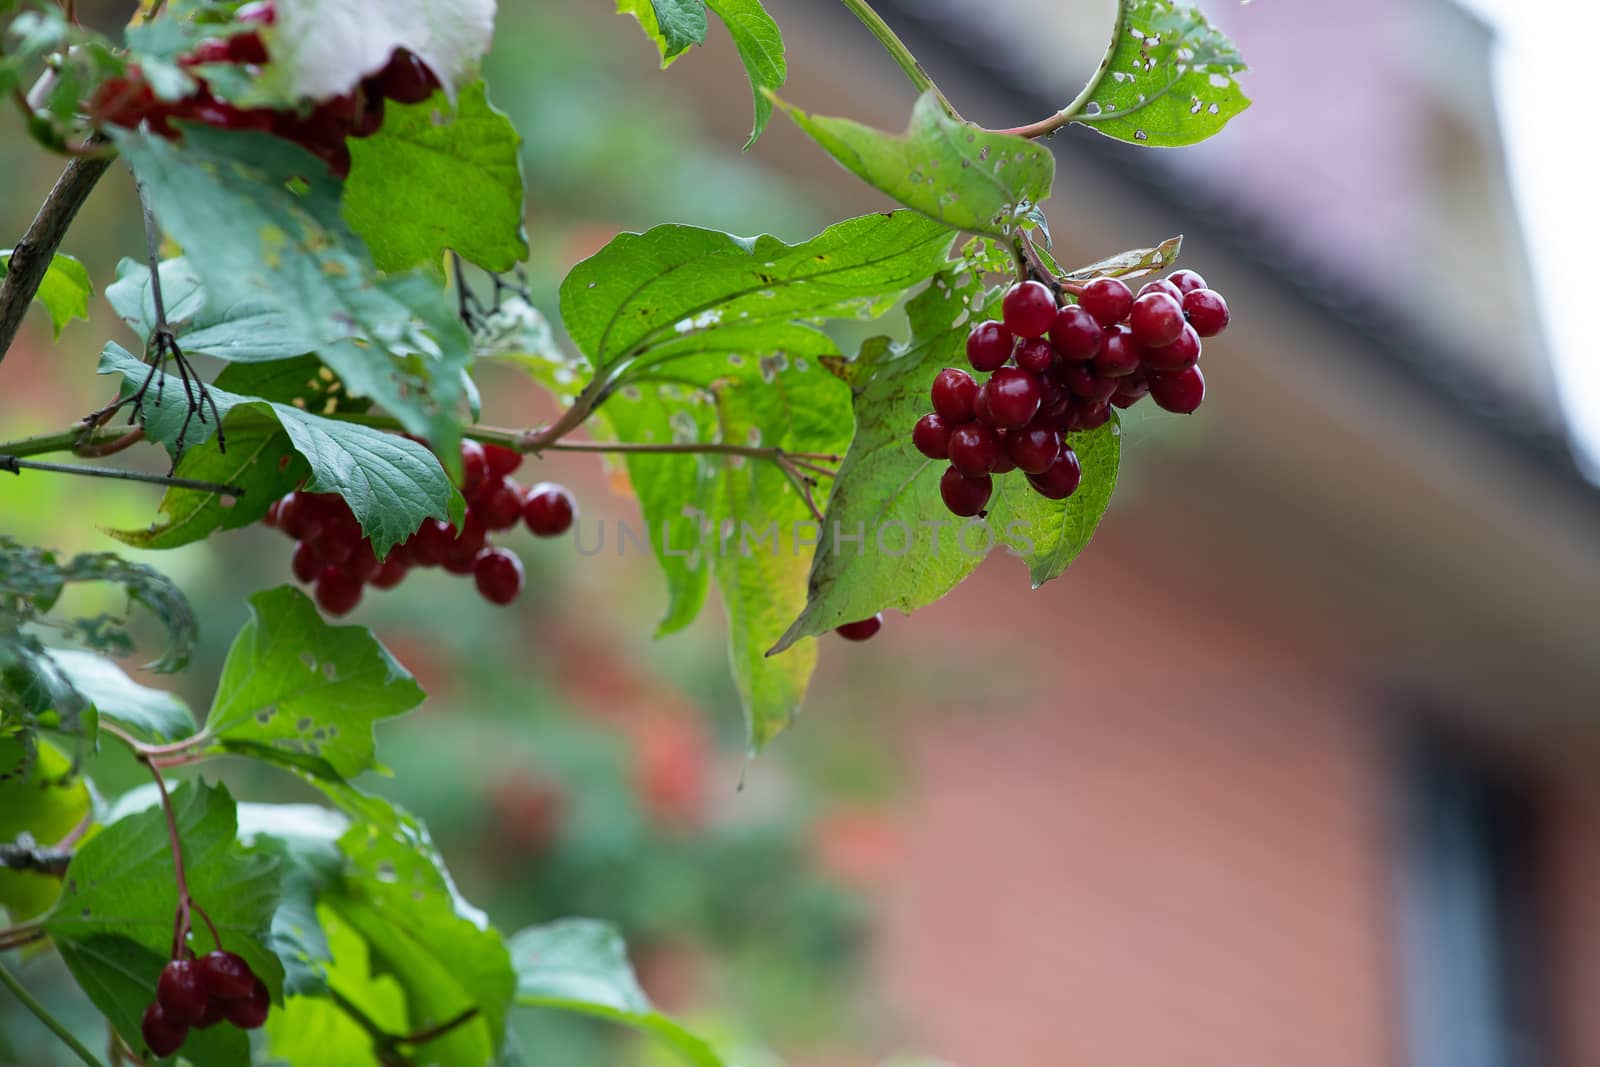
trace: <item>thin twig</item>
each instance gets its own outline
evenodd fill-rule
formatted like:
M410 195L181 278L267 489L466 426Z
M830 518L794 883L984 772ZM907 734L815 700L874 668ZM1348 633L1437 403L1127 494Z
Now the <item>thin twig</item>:
M960 116L910 50L866 0L841 0L844 4L871 33L901 69L913 86L920 92L933 92L941 106L950 117L959 120Z
M8 969L0 964L0 985L4 985L35 1017L55 1034L88 1067L102 1067L100 1062L76 1037L71 1031L51 1014L20 982Z
M1051 135L1064 126L1077 119L1110 70L1112 60L1121 42L1124 29L1126 4L1117 0L1115 17L1108 45L1099 65L1079 94L1058 112L1042 120L1022 126L993 131L1028 138L1037 138Z
M0 454L0 471L19 474L26 469L90 477L132 481L237 497L244 495L245 489L239 487L167 475L159 475L127 470L29 460L10 455Z
M18 844L0 844L0 869L33 872L55 877L63 877L73 855L72 849L31 847Z
M447 1021L414 1033L393 1039L396 1044L419 1045L435 1040L471 1021L479 1015L479 1009L475 1005L464 1010Z

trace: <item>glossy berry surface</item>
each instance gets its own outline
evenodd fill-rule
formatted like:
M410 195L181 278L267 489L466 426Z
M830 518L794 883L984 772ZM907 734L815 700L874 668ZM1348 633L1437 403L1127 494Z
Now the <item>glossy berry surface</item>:
M913 444L921 454L931 459L942 460L948 458L949 441L952 427L938 413L929 413L921 418L913 429Z
M236 954L222 950L214 950L197 960L203 981L211 996L224 1001L240 1000L250 996L254 988L256 977L247 962Z
M1120 380L1110 402L1116 407L1125 409L1131 406L1149 393L1149 385L1145 372L1141 371Z
M1063 369L1061 380L1074 396L1096 402L1106 400L1116 391L1117 379L1098 375L1091 367L1080 364L1073 364Z
M1179 300L1166 292L1156 291L1141 295L1136 301L1130 314L1129 325L1134 340L1146 348L1157 348L1171 343L1175 340L1185 324L1183 308Z
M1165 346L1147 350L1144 357L1144 366L1150 371L1156 373L1171 373L1188 368L1197 362L1201 353L1201 340L1191 324L1185 323L1175 341Z
M993 481L987 475L975 478L966 476L951 466L942 475L940 483L941 496L948 510L960 517L970 517L980 515L992 495Z
M522 591L524 576L522 564L515 555L503 548L486 549L475 558L472 571L475 583L481 595L490 602L501 605L511 604Z
M1078 362L1091 360L1097 353L1103 343L1104 328L1090 312L1080 305L1070 305L1060 308L1051 329L1050 338L1053 346L1063 359Z
M1002 317L1006 328L1018 338L1036 338L1044 336L1053 324L1057 310L1057 303L1049 287L1038 281L1028 280L1013 285L1006 293L1002 301Z
M1094 373L1100 378L1120 378L1131 374L1138 370L1146 354L1128 326L1119 325L1106 330L1104 344L1092 362Z
M159 1000L151 1003L146 1009L141 1020L141 1035L147 1048L155 1056L164 1058L177 1052L188 1036L188 1026L167 1016Z
M951 430L949 437L948 456L951 466L970 477L978 477L992 472L999 460L1001 453L1001 443L993 429L978 423L968 423Z
M1035 376L1019 368L1006 367L994 372L986 386L988 394L988 404L995 426L1008 429L1020 427L1028 423L1038 411L1041 398L1041 389Z
M858 642L868 640L874 636L882 629L883 619L881 612L866 619L844 624L836 628L835 632L845 639Z
M1183 371L1166 375L1152 375L1150 379L1150 396L1157 405L1167 411L1179 414L1191 414L1201 405L1205 394L1205 384L1203 375L1198 365Z
M270 1011L270 994L264 982L257 978L251 991L247 998L226 1002L226 1017L230 1023L242 1030L252 1030L260 1028L266 1021Z
M1034 488L1049 499L1063 499L1073 494L1079 487L1081 480L1081 465L1073 449L1068 448L1063 450L1051 467L1041 475L1029 475L1028 480Z
M1174 283L1166 279L1157 279L1144 283L1136 293L1135 300L1154 293L1163 293L1181 302L1184 292Z
M1006 442L1006 453L1016 467L1026 474L1039 474L1049 469L1055 461L1063 446L1063 437L1060 430L1051 427L1034 425L1011 433Z
M402 48L395 51L386 67L373 80L383 96L402 104L416 104L428 99L441 85L432 70L414 53Z
M969 362L974 369L983 372L994 371L1005 365L1011 357L1015 341L1013 334L1001 323L990 320L978 324L970 331L966 340L966 351Z
M1187 293L1194 290L1208 288L1205 279L1195 271L1186 269L1181 269L1168 276L1167 281L1176 287L1182 293Z
M562 535L570 529L576 514L576 503L571 493L561 485L546 482L530 488L523 512L524 521L533 534L540 537L554 537Z
M1126 284L1116 278L1099 278L1088 283L1079 296L1079 306L1090 313L1100 326L1109 327L1117 324L1130 314L1133 304L1133 294Z
M1189 322L1201 338L1213 337L1222 332L1228 325L1230 316L1227 303L1219 293L1209 289L1198 289L1184 295L1183 308Z
M931 388L931 398L934 411L953 426L974 420L975 415L975 404L979 388L978 383L965 371L955 368L946 368L936 376Z
M185 1025L193 1024L205 1015L210 995L197 962L190 959L169 960L158 977L156 996L166 1019Z
M1019 342L1014 355L1014 360L1017 367L1037 375L1047 372L1054 364L1057 358L1055 351L1050 342L1043 338L1034 338Z

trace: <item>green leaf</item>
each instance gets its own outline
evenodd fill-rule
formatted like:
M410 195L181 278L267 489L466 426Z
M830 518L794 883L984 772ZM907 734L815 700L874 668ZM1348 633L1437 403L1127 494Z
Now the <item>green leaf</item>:
M458 521L465 505L432 451L402 436L313 414L291 403L255 400L212 384L206 424L190 418L186 432L187 400L182 383L172 375L158 373L147 392L141 419L148 437L175 452L181 432L189 450L212 440L219 415L230 435L238 434L247 444L238 461L248 466L252 452L272 454L276 446L263 440L281 427L289 445L308 465L312 476L306 491L336 493L346 499L379 558L414 532L428 516ZM113 341L102 352L101 373L122 373L125 394L142 382L150 369ZM256 497L250 503L263 514L284 483L268 470L256 469L261 491L275 495ZM207 467L223 469L236 461L219 456L205 461ZM180 528L172 534L173 543L187 543L193 531ZM157 529L148 536L166 544L162 529ZM199 516L195 531L216 515Z
M724 1061L710 1044L655 1009L637 982L622 937L613 925L595 920L574 918L522 929L508 940L517 974L517 1004L590 1015L625 1024L656 1038L694 1067L723 1067Z
M349 141L354 164L344 190L343 217L365 241L379 270L393 271L422 266L438 271L445 251L453 251L486 270L505 273L529 255L523 224L523 181L518 151L522 141L508 118L489 103L484 84L480 80L464 87L452 114L438 98L411 106L388 104L381 130L373 137Z
M705 0L617 0L617 13L633 15L647 35L658 45L664 69L675 58L691 46L704 43L707 31L707 17L705 11Z
M62 897L44 924L67 966L90 999L132 1047L142 1047L138 1020L154 996L157 977L169 957L177 899L166 821L159 806L119 819L79 847L66 874ZM224 787L184 782L171 793L173 815L183 846L190 895L219 928L225 949L242 955L281 1003L282 965L265 943L278 894L278 864L272 857L245 849L237 842L234 803ZM228 1026L192 1033L183 1056L198 1067L234 1067L249 1060L244 1034ZM214 948L205 923L196 916L193 946L198 953Z
M1250 104L1234 77L1247 68L1234 43L1209 23L1199 9L1182 0L1122 0L1111 51L1088 88L1083 106L1077 112L1074 120L1112 138L1145 146L1179 146L1197 143L1215 134Z
M27 733L0 734L0 844L14 843L26 835L41 848L55 845L87 819L92 809L90 793L84 781L73 774L72 758L47 741ZM61 879L37 872L0 870L0 914L9 914L12 924L31 919L49 910L61 892Z
M772 650L781 651L797 640L892 607L910 611L941 598L969 575L995 545L1004 544L1028 563L1034 587L1059 575L1087 544L1114 490L1120 447L1120 427L1115 419L1094 431L1068 434L1067 441L1077 452L1084 471L1080 489L1065 501L1051 501L1033 492L1022 478L997 478L987 519L962 521L947 516L938 487L942 466L917 453L907 431L925 411L931 381L942 368L961 365L966 324L984 311L984 298L973 271L958 277L942 276L909 306L913 333L909 346L895 346L880 338L866 344L857 359L842 369L853 387L857 429L826 510L825 535L810 566L808 605ZM861 536L860 548L843 546L843 537Z
M191 712L183 701L169 692L144 686L132 680L113 661L94 653L63 649L51 649L48 653L51 660L77 691L95 707L101 720L114 723L142 740L159 743L171 742L194 734L195 727Z
M238 806L239 840L277 856L280 861L282 895L273 917L269 944L285 967L284 989L286 996L326 993L325 971L334 964L334 952L317 906L317 900L342 875L343 857L336 844L350 823L341 813L315 804L242 804Z
M283 1011L270 1014L266 1027L272 1055L280 1062L298 1067L381 1067L374 1050L372 1036L339 1006L321 996L290 996ZM364 939L329 907L322 907L313 918L326 933L331 956L326 967L326 983L387 1033L408 1033L414 1030L408 1018L406 992L392 976L373 972L370 949Z
M375 767L373 723L415 708L426 696L413 678L364 627L331 625L323 621L310 599L292 587L282 586L250 597L250 617L230 648L204 728L217 749L296 767L319 777L341 780Z
M1010 236L1035 207L1049 195L1055 174L1054 157L1047 147L1022 137L986 131L950 117L931 90L918 99L905 135L886 133L847 119L814 116L773 98L784 111L846 169L903 204L951 228L1004 237Z
M778 26L758 0L706 0L706 4L726 25L746 70L753 92L755 116L751 133L745 147L751 147L765 129L770 118L772 106L768 93L782 88L787 76L784 43Z
M58 339L66 325L74 318L88 320L88 300L93 292L93 285L87 270L80 261L69 255L59 253L54 255L33 298L44 306L52 322L53 336ZM13 250L0 250L0 279L5 276Z
M463 400L462 373L470 357L470 338L437 279L423 274L393 274L380 278L366 248L340 217L340 186L314 157L282 138L188 126L181 143L129 132L115 133L116 143L144 187L167 234L181 244L213 307L228 307L252 299L268 298L292 329L317 339L315 351L351 392L381 404L410 431L428 439L453 471L459 464L459 408ZM377 14L375 26L388 24Z
M266 289L235 293L227 303L211 302L191 262L183 256L162 261L159 266L163 298L169 327L173 329L185 354L208 355L235 362L275 361L300 356L316 348L320 339L316 333L291 323L275 298ZM156 319L149 267L144 262L124 258L118 265L117 278L106 290L106 297L119 316L148 344Z

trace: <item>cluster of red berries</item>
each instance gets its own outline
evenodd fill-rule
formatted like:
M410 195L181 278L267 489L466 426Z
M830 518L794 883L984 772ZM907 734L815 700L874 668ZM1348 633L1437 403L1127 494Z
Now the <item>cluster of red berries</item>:
M399 584L412 569L438 566L451 573L472 576L482 597L496 604L509 604L520 594L525 579L521 562L510 550L489 545L488 534L509 529L522 520L537 537L556 537L570 529L577 510L570 491L552 482L525 488L510 478L524 457L513 449L469 441L462 442L463 490L468 505L460 527L431 518L380 562L346 501L340 495L294 492L273 503L264 520L298 542L290 562L295 578L314 585L316 601L328 615L343 616L358 606L365 585L387 590Z
M203 1030L225 1020L242 1030L260 1029L269 1015L270 997L267 987L241 956L218 949L197 959L188 957L169 960L158 978L156 997L143 1014L140 1030L148 1050L157 1057L171 1056L184 1044L191 1028Z
M95 122L134 128L147 121L152 132L170 138L178 136L172 120L188 120L226 129L268 132L299 144L324 161L338 178L347 177L352 163L346 138L365 138L377 132L383 123L385 100L411 105L427 99L441 85L433 72L417 55L403 48L393 52L387 65L348 93L316 104L310 111L280 111L268 108L241 108L215 97L204 79L196 76L197 91L179 101L160 101L135 64L122 76L109 79L94 94L88 109ZM209 64L233 64L255 69L270 59L259 33L247 31L221 39L207 39L177 61L190 69ZM234 17L243 24L273 25L276 13L270 1L242 5Z
M965 345L972 368L991 375L981 384L963 369L943 369L931 385L933 412L922 417L913 430L914 447L931 459L949 460L939 488L947 508L959 517L982 516L993 492L992 475L1022 470L1034 490L1051 499L1065 499L1078 489L1082 469L1064 434L1097 428L1109 420L1111 405L1127 409L1148 394L1165 410L1188 415L1198 408L1204 396L1204 379L1198 365L1202 340L1224 330L1230 317L1225 301L1194 271L1182 270L1144 285L1136 294L1118 278L1100 278L1062 293L1076 296L1076 303L1060 305L1050 287L1033 279L1015 284L1002 297L1002 321L984 321L971 328Z

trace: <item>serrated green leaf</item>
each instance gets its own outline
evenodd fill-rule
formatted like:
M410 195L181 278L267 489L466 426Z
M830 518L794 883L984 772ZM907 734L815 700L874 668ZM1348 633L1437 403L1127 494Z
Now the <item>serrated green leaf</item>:
M1110 137L1138 145L1167 147L1193 144L1214 135L1250 104L1235 77L1247 68L1234 43L1209 23L1200 10L1184 0L1122 0L1113 47L1087 91L1087 98L1074 120Z
M142 1047L138 1020L154 996L158 975L169 957L177 898L167 826L158 806L119 819L79 847L66 874L62 897L44 924L70 971L88 996L132 1047ZM265 944L277 898L277 863L272 857L247 850L237 842L234 803L225 788L185 782L170 794L174 818L183 846L190 895L218 927L227 950L242 955L281 1003L282 966ZM233 1067L249 1059L244 1034L228 1026L192 1033L183 1056L198 1067ZM196 916L193 948L200 953L214 948L206 924Z
M882 132L851 120L811 115L775 98L775 102L810 136L848 170L901 203L953 229L1006 237L1049 195L1055 174L1054 155L1044 146L1019 136L991 132L949 117L932 90L918 99L905 135Z
M91 813L91 797L85 782L74 774L71 757L36 734L0 734L0 844L14 843L25 834L39 847L48 847L62 840L82 823ZM61 879L33 871L0 870L0 914L9 914L11 923L20 923L46 912L60 895Z
M661 55L663 69L689 47L704 43L707 30L707 19L705 11L705 0L617 0L617 13L634 16L647 36L656 43Z
M770 118L772 106L768 93L782 87L788 77L784 44L780 29L758 0L706 0L706 4L726 25L746 70L753 91L755 116L751 133L745 147L751 147L765 129Z
M300 356L315 349L320 338L313 332L291 323L275 298L265 291L246 291L224 304L212 302L188 258L178 257L162 261L159 267L164 305L168 322L186 355L208 355L235 362L276 361ZM148 264L125 258L118 264L117 279L106 288L106 297L119 316L147 343L153 331L156 317Z
M101 720L114 723L142 740L160 743L172 742L194 734L195 726L191 712L185 703L172 693L144 686L134 681L114 662L102 655L68 649L52 649L47 652L51 660L77 691L95 707Z
M87 270L80 261L69 255L57 253L53 257L33 298L46 309L52 323L53 336L58 339L66 325L75 318L88 320L88 302L93 292L93 285ZM0 279L6 275L12 250L0 250Z
M517 1004L585 1014L628 1025L660 1040L693 1067L723 1067L724 1061L710 1044L655 1009L636 980L621 934L612 924L588 919L571 918L520 930L508 941L517 976Z
M439 271L445 252L452 251L486 270L505 273L529 255L522 223L523 180L519 157L521 140L508 118L489 103L485 85L480 80L464 87L452 113L440 97L411 106L388 104L382 128L375 136L350 141L353 165L344 189L343 214L350 227L365 240L379 269L390 272L422 266Z
M405 437L311 413L290 403L257 400L211 384L206 424L187 417L188 403L182 382L172 375L158 373L147 391L141 418L147 437L176 452L180 432L190 451L212 440L219 415L230 434L239 434L248 444L270 452L270 443L262 440L279 428L312 473L307 491L336 493L346 499L380 559L430 517L459 521L465 504L431 451ZM121 373L125 394L142 382L150 369L112 341L102 353L100 373ZM283 483L268 471L257 470L264 491L275 495L254 498L249 505L263 515ZM221 456L206 465L221 466ZM195 519L201 525L215 514Z
M250 618L236 637L225 662L205 728L214 748L293 766L318 777L341 780L375 767L373 725L381 719L398 715L420 704L426 695L405 670L364 627L330 625L323 620L308 597L291 587L281 586L250 597Z
M437 279L416 273L379 276L367 250L340 216L340 186L316 158L282 138L188 126L181 144L133 132L115 133L116 143L144 187L167 234L180 243L212 306L220 308L266 297L294 330L318 339L315 351L352 393L378 402L409 430L430 440L453 472L459 465L459 408L463 399L461 378L470 357L470 338Z
M824 537L811 564L806 608L773 648L779 652L797 640L893 607L907 612L941 598L972 572L992 548L1004 544L1028 563L1035 587L1059 575L1087 544L1114 490L1120 447L1120 427L1115 419L1096 430L1067 435L1084 468L1080 489L1065 501L1051 501L1033 492L1022 477L997 477L986 520L951 519L942 505L938 484L943 466L922 456L911 443L908 430L927 409L931 380L945 367L962 365L966 324L984 312L984 298L978 279L969 272L963 281L943 275L910 306L913 334L910 345L894 346L881 338L869 343L844 371L853 385L857 430L828 503L823 530L864 535L860 549L843 550L834 538Z

